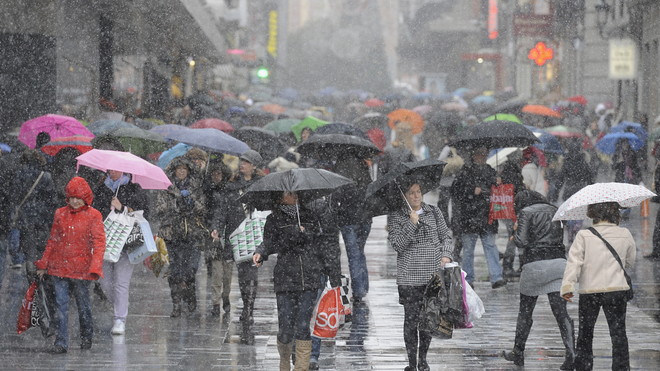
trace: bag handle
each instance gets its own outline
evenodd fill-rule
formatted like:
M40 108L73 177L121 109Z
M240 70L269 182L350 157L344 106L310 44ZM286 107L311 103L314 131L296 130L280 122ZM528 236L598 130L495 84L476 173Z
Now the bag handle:
M41 171L39 175L26 194L15 210L14 216L12 217L11 224L14 225L19 216L20 209L34 190L43 176L45 171Z
M625 269L619 256L610 243L606 240L599 234L595 228L589 226L588 230L601 239L612 254L623 270L626 281L629 283L631 282L631 280ZM632 290L632 285L630 285L630 286Z

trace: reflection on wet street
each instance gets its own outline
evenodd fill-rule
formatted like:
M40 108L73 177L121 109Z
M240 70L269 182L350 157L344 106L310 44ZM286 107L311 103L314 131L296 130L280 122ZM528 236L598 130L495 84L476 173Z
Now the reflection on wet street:
M276 304L272 284L273 262L268 262L260 273L259 291L255 308L256 345L248 346L239 344L240 325L238 319L242 305L235 276L231 295L232 309L228 316L211 317L210 284L205 267L201 267L198 276L198 311L175 319L169 317L171 306L167 282L141 267L137 267L131 285L130 307L125 336L111 336L112 310L110 304L93 295L93 312L95 324L94 345L90 351L79 351L76 335L78 331L76 309L70 310L71 342L69 353L64 355L50 355L43 351L52 344L52 339L44 339L38 330L32 329L21 335L15 334L16 316L27 285L23 272L7 269L0 291L0 369L46 369L91 370L157 369L276 370L280 361L276 344L277 322ZM395 279L396 253L386 244L385 217L375 218L371 235L366 248L371 280L370 292L362 304L354 306L352 320L341 329L337 339L323 341L319 363L321 370L402 370L407 364L402 332L403 308L399 305ZM518 282L511 282L504 288L492 290L488 281L486 263L481 249L477 248L475 290L484 302L486 312L473 329L457 329L450 340L433 340L429 354L431 370L446 370L516 369L497 354L512 347L518 306ZM637 241L638 255L635 269L631 273L635 288L635 298L628 307L627 332L629 337L631 365L635 370L657 370L660 363L660 315L660 262L643 258L651 249L651 239L657 205L652 205L649 219L641 219L639 209L633 209L630 220L622 224L631 230ZM526 349L526 369L558 369L563 361L564 349L558 329L545 297L539 297L532 330ZM609 369L611 344L605 317L601 314L597 323L594 339L595 370ZM569 313L577 320L577 301L568 305ZM498 242L500 249L504 249L504 236L500 235ZM347 272L347 260L342 256L343 271Z

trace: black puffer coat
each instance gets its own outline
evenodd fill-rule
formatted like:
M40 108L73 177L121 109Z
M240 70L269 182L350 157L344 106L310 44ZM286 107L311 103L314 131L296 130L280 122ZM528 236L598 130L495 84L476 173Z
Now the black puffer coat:
M458 232L463 234L488 232L493 233L497 233L498 223L488 224L488 216L490 208L490 199L491 187L496 184L496 171L488 165L465 164L461 169L457 175L451 187L451 191L452 201L454 205L453 211L452 226ZM476 187L480 187L482 191L479 195L475 195L474 192Z
M120 186L117 193L117 197L124 208L127 207L135 211L142 210L144 211L143 216L145 219L149 219L149 209L146 194L140 185L131 182ZM100 211L104 218L108 216L111 210L111 203L112 199L115 195L115 193L103 183L102 183L94 189L94 200L93 207ZM115 210L119 212L124 210Z
M521 265L540 260L547 260L559 258L566 258L565 248L563 244L563 228L560 221L551 221L557 209L554 205L547 202L545 198L538 192L525 190L518 193L515 198L515 206L517 211L518 227L514 235L514 242L520 248L524 249L521 259Z
M296 215L290 215L278 208L267 218L264 230L264 242L255 250L266 260L270 254L279 254L274 271L274 292L317 290L324 286L320 279L323 269L323 263L327 250L323 249L317 242L321 231L318 219L312 212L301 207L300 212L300 220L305 232L300 231Z

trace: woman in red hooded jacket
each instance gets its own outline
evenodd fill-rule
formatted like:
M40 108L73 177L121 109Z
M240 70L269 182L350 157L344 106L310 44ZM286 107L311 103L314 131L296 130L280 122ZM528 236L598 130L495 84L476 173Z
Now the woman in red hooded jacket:
M68 348L68 314L69 290L73 293L76 300L80 319L81 349L91 349L93 328L89 290L89 281L98 279L103 275L102 269L105 246L105 235L102 217L99 211L90 206L93 201L93 194L87 182L82 177L75 177L70 180L65 189L67 205L56 210L50 236L42 258L35 263L39 275L49 274L55 290L56 306L55 324L58 329L54 346L50 349L50 353L66 353Z

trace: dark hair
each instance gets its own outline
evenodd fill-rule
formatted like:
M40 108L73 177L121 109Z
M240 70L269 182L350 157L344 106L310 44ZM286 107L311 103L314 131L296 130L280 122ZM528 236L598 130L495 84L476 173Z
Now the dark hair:
M620 207L617 202L604 202L606 203L589 204L587 210L587 216L592 219L595 224L602 221L613 223L619 225L621 217L619 211Z
M418 184L423 193L422 185L420 181L417 177L407 177L397 181L397 183L401 190L404 194L408 192L413 185Z
M36 138L36 146L35 148L39 149L49 142L51 141L51 136L46 132L41 131L43 132L39 132Z

